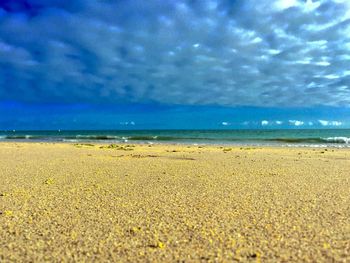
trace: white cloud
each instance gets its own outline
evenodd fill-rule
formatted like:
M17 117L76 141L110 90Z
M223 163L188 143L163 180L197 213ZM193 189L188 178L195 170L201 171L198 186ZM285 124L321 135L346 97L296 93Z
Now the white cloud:
M281 9L281 10L290 8L291 7L298 5L298 1L296 0L278 0L276 1L275 2L275 6L277 9Z
M229 126L231 124L228 122L222 122L221 124L224 126Z
M118 124L123 125L127 126L130 125L134 126L135 124L135 122L133 121L127 122L129 121L125 122L121 122Z
M0 98L5 101L10 100L32 102L52 102L63 101L69 103L140 103L151 102L169 104L243 106L311 106L315 105L350 106L350 88L338 89L349 84L349 74L344 71L349 63L349 43L349 22L350 14L349 1L331 0L314 1L286 0L262 0L240 1L219 0L181 1L140 0L126 1L68 1L19 0L3 2L0 12L0 60L5 67L0 67ZM22 8L29 4L33 10Z
M325 120L318 120L319 123L323 126L328 126L329 124L329 122Z
M332 121L322 120L318 120L319 123L323 126L341 126L342 124L342 122L340 121Z
M295 120L289 120L289 123L292 125L297 126L301 126L305 123L303 121Z
M269 121L265 120L262 120L261 123L262 126L265 126L269 124Z
M332 121L332 125L335 126L341 126L342 124L342 122L338 121Z
M284 124L283 123L283 122L278 120L274 122L278 125Z

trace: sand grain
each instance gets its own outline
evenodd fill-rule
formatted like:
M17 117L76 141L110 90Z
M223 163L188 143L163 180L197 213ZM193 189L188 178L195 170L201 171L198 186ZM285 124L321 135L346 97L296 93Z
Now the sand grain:
M106 147L99 145L48 144L30 143L0 143L0 261L98 261L137 262L201 261L286 262L350 262L350 150L262 148L246 148L205 146L200 148L195 146L154 145L150 148L146 145Z

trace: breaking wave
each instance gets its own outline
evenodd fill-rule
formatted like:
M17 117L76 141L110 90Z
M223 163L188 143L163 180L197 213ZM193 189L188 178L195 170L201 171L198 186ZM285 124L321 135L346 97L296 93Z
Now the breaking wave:
M350 137L329 137L325 138L279 138L267 139L267 141L271 141L289 143L308 143L312 144L323 143L344 144L350 144Z
M274 138L269 136L263 137L256 136L248 138L244 136L227 136L223 137L218 135L207 136L207 134L200 134L193 136L193 134L184 134L158 135L146 134L148 135L139 134L121 134L117 135L99 134L57 134L36 134L32 135L28 134L10 134L0 135L0 140L20 140L53 141L75 142L80 141L116 141L120 142L135 141L143 141L176 142L185 142L222 143L254 143L258 144L263 143L275 143L296 145L305 144L313 145L322 144L328 145L333 144L350 146L350 137L343 136L327 137L303 137L305 138L297 137L278 137Z

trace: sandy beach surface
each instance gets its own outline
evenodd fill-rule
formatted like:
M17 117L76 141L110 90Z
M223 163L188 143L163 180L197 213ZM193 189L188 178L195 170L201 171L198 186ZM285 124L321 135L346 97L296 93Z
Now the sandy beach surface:
M350 262L350 150L342 149L271 148L169 145L116 145L2 142L0 146L0 262L90 262L94 261L111 262L232 262Z

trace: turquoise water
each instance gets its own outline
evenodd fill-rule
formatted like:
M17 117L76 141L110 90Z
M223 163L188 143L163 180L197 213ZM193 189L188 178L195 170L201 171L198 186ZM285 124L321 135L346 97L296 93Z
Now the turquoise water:
M350 129L317 129L303 130L300 129L296 130L164 130L114 131L110 130L92 131L0 131L0 141L46 141L69 142L84 142L93 141L117 143L126 142L155 143L178 143L201 144L221 144L244 145L269 145L298 146L321 146L350 147Z

